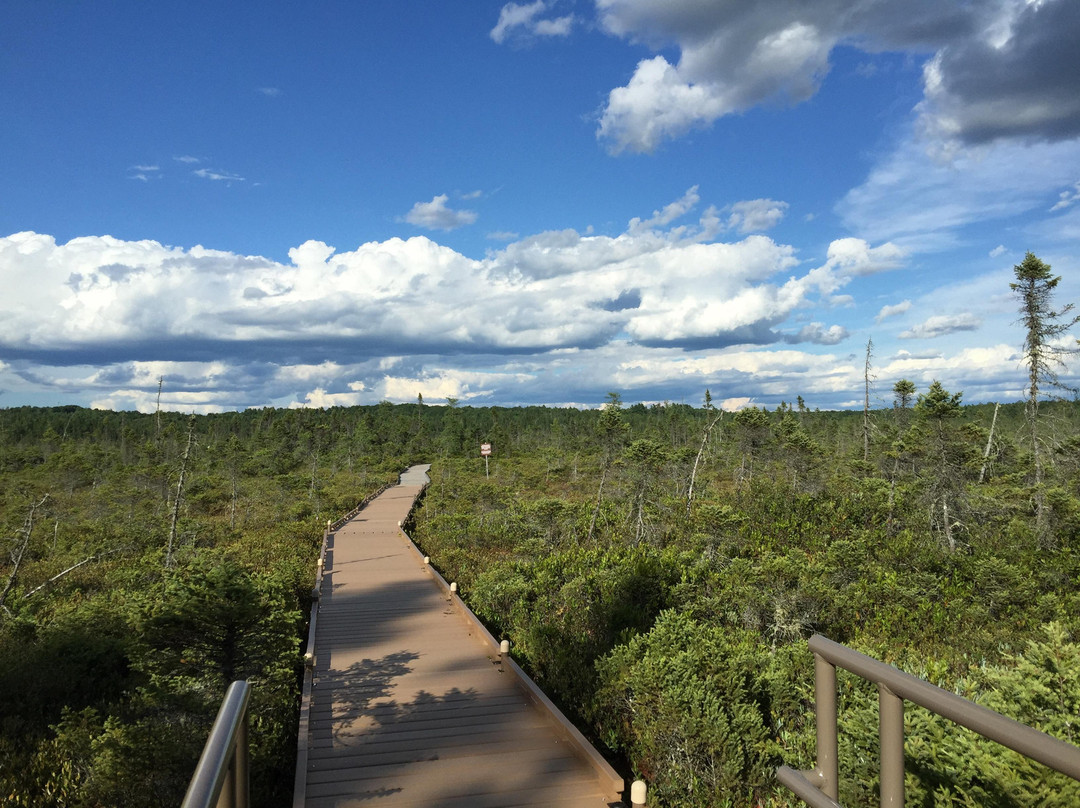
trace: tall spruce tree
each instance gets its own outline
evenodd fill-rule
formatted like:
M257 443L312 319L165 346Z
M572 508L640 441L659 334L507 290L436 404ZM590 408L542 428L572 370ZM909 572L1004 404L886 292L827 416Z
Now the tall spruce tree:
M864 463L869 462L870 432L869 401L871 378L871 362L873 346L872 337L867 341L864 374L865 392L863 422L863 459Z
M1048 538L1046 499L1044 488L1044 454L1039 437L1038 418L1040 396L1051 390L1076 392L1075 388L1060 381L1058 371L1064 367L1064 357L1077 350L1058 345L1054 342L1080 320L1080 316L1069 316L1073 308L1071 302L1058 311L1053 308L1053 294L1062 277L1052 275L1050 266L1039 259L1031 252L1027 252L1023 262L1014 266L1016 282L1009 284L1020 304L1021 322L1025 329L1024 362L1028 369L1028 384L1026 408L1026 417L1032 449L1037 534L1041 543L1045 543Z

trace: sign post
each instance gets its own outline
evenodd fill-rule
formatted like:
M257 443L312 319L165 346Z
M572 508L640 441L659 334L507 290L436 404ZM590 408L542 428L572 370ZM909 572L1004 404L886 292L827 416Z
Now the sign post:
M489 478L489 457L492 453L492 445L488 443L481 444L480 452L485 461L485 478Z

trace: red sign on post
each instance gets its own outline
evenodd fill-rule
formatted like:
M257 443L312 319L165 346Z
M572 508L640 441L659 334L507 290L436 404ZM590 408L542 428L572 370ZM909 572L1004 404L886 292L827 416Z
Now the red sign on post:
M486 457L492 455L492 444L488 443L481 444L480 454Z

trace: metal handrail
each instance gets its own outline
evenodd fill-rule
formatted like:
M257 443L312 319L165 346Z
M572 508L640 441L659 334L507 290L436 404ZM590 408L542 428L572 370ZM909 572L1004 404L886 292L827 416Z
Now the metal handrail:
M235 681L228 688L180 808L250 808L248 724L247 708L250 697L250 684L245 681Z
M879 735L881 746L881 806L904 806L904 700L910 701L1080 782L1080 748L1021 723L821 636L815 634L808 642L815 659L815 713L817 724L817 765L811 770L802 772L783 765L776 772L777 779L814 808L839 808L836 667L840 667L879 685Z

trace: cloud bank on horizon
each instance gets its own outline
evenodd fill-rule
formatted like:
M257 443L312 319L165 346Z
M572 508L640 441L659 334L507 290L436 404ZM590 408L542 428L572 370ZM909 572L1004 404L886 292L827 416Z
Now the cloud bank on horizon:
M468 169L429 178L426 190L377 214L401 233L349 245L312 238L292 242L286 262L257 254L87 233L66 239L26 226L0 239L0 405L70 402L119 409L152 409L164 378L163 405L189 412L261 406L326 406L453 397L470 404L596 405L613 389L627 400L700 402L705 389L733 405L803 399L824 409L859 405L866 343L872 336L878 404L888 403L893 380L942 381L969 400L1018 400L1024 388L1015 302L1010 296L1011 267L1031 248L1063 275L1062 302L1080 293L1080 109L1080 5L1069 0L1012 0L960 5L917 0L727 3L596 0L592 19L576 3L540 0L508 4L473 26L489 60L534 64L545 48L623 50L627 82L596 87L595 132L580 127L589 110L576 110L570 136L589 145L601 170L641 175L641 208L621 224L549 226L497 218L512 195L567 194L567 188L512 187L470 177ZM837 84L891 69L913 103L893 114L902 125L867 142L863 179L822 197L809 197L805 185L739 178L757 193L728 196L715 145L725 141L724 124L760 111L781 129L786 115L828 93L837 60L850 67ZM201 148L121 162L128 188L162 188L168 179L250 193L263 176ZM649 162L681 157L697 172L678 192L647 178ZM261 104L291 103L299 94L274 75L244 85ZM453 245L476 227L487 232L484 250ZM0 226L22 221L0 207Z
M619 237L581 235L574 230L540 233L474 260L422 236L366 244L346 253L312 240L290 250L290 265L198 247L186 250L149 241L127 242L109 237L81 237L60 245L50 236L25 231L0 240L0 266L12 281L0 331L6 354L27 380L101 390L95 405L148 407L154 379L165 375L172 390L205 393L202 406L243 407L290 396L299 378L316 385L302 399L312 404L353 403L422 392L428 400L452 396L466 401L486 397L508 379L522 400L550 401L543 388L588 398L597 368L621 354L618 373L631 386L636 376L634 357L664 356L683 373L702 374L678 354L743 346L747 374L765 360L753 348L781 343L835 345L846 332L841 326L816 323L793 329L784 325L798 311L829 301L854 278L898 267L904 252L888 243L876 247L854 237L834 241L822 265L801 270L792 248L756 233L733 242L710 241L711 212L696 223L670 226L691 211L692 191L645 222L636 218ZM58 378L44 367L94 367L80 378Z

